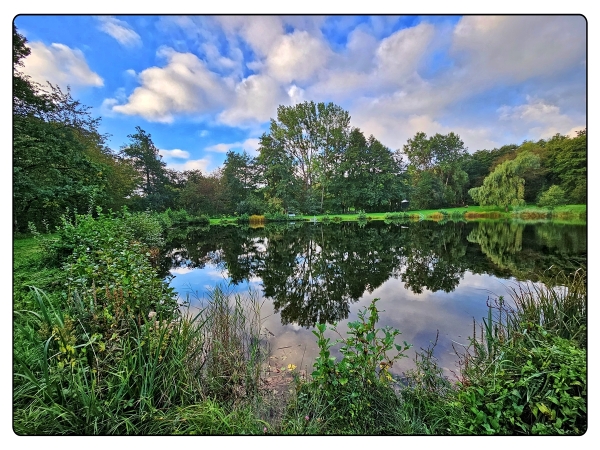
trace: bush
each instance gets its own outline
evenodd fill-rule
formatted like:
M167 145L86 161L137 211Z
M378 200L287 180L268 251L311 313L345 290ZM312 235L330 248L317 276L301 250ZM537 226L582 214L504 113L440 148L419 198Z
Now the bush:
M550 188L541 194L536 204L541 207L554 207L566 204L566 195L563 189L556 185L552 185Z
M98 217L95 218L88 214L84 215L76 215L73 220L69 220L65 216L61 217L61 222L53 236L45 236L36 232L36 236L43 251L43 258L45 263L54 267L60 267L73 252L78 247L89 249L89 252L99 248L110 247L113 243L138 242L146 250L156 249L164 244L162 221L156 213L148 212L130 213L124 208L120 214L109 213L104 215L98 207Z
M326 324L317 324L314 331L320 351L315 363L310 382L300 386L298 402L294 407L297 411L310 410L309 418L315 410L322 412L324 420L320 432L339 434L398 434L401 421L399 413L400 400L392 387L393 380L389 371L395 361L406 356L403 353L411 347L407 344L401 345L395 344L395 339L401 332L388 327L381 329L375 328L379 317L375 298L368 308L358 312L358 320L348 324L349 329L348 336L332 343L330 338L325 337ZM342 360L337 361L330 355L330 347L341 343ZM394 349L396 353L393 357L387 354Z
M152 248L164 245L163 228L159 219L158 214L147 211L133 214L126 213L122 215L125 227L131 230L133 240L141 242L147 247Z
M172 289L157 275L147 244L136 238L154 242L152 216L117 217L101 215L96 220L89 216L77 216L77 223L66 222L60 230L57 248L65 248L65 242L72 248L60 273L66 290L51 297L33 287L33 303L24 310L15 310L14 392L14 429L17 434L55 435L60 434L136 434L194 432L200 433L221 430L233 430L240 433L262 433L264 423L250 414L250 399L256 395L264 355L261 347L259 306L255 300L247 308L237 296L234 305L220 289L215 289L207 307L195 316L181 314L179 304ZM199 418L192 406L202 409L208 397L219 401L212 410L226 418L232 426ZM191 421L181 425L179 413Z
M208 216L204 215L199 215L201 216L193 216L189 218L188 223L192 225L195 225L206 226L210 225L210 219Z
M190 217L189 213L184 209L173 210L169 208L160 215L167 216L170 221L174 225L187 223L189 221Z
M250 219L250 215L245 213L240 215L236 218L237 223L248 223Z
M244 200L237 204L235 212L240 215L258 215L262 214L269 209L269 206L261 199L251 195Z

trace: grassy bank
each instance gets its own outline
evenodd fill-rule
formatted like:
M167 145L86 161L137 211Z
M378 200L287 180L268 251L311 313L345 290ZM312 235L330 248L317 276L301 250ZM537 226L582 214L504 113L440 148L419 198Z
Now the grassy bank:
M405 434L409 435L520 434L583 434L587 428L587 278L583 269L573 274L558 273L546 280L548 286L564 286L560 289L544 288L537 284L521 285L510 292L515 308L509 308L502 297L489 300L489 316L481 323L475 323L469 347L455 349L460 369L453 380L445 377L434 356L435 344L415 354L416 369L397 381L388 370L397 359L409 356L409 344L397 342L400 331L377 326L379 312L375 301L349 325L350 332L335 343L324 337L325 325L316 326L315 337L321 351L311 374L303 380L291 365L282 371L295 377L286 404L273 394L267 375L268 341L262 334L261 306L254 296L234 296L217 287L202 309L194 312L182 308L166 283L157 277L153 259L164 225L156 214L81 216L76 223L67 223L53 236L15 240L14 276L13 425L17 434L236 434ZM330 358L332 346L339 346L343 359Z
M262 218L262 222L277 221L303 221L324 223L374 221L388 221L392 220L413 221L425 220L440 221L474 221L484 219L508 219L530 221L550 220L555 222L568 223L586 223L587 215L587 205L565 205L550 209L531 205L533 206L503 208L492 206L471 206L455 208L447 208L424 210L410 210L402 212L387 212L336 214L306 215L295 215L291 217L282 215L253 216ZM210 225L232 225L251 222L250 217L225 216L217 218L210 218Z

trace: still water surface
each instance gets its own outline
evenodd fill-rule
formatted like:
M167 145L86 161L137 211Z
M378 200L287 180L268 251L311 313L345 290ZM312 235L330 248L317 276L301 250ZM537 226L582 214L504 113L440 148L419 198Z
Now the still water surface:
M261 312L272 355L283 365L293 364L310 372L318 350L315 337L311 331L316 322L338 323L338 330L344 335L348 321L357 320L357 312L375 298L379 298L380 326L390 326L401 330L400 339L413 345L406 358L396 363L392 371L399 375L413 367L415 350L428 347L440 332L435 355L449 377L457 369L455 349L468 344L468 338L473 335L473 318L479 324L488 311L487 301L501 296L508 297L508 288L520 282L537 282L539 274L550 267L572 270L587 263L587 227L583 225L562 225L550 223L529 224L505 221L457 222L438 223L426 222L387 223L382 222L327 224L298 223L270 224L260 228L221 226L172 230L162 261L164 270L181 299L189 298L192 307L201 307L214 287L220 284L228 293L246 295L252 289L263 304Z

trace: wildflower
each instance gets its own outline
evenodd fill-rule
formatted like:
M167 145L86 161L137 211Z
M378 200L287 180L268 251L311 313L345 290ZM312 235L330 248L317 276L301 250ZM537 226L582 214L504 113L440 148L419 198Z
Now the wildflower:
M297 366L293 364L289 364L287 367L289 371L293 371Z
M307 421L311 418L307 415L305 417L306 422Z
M266 435L267 431L267 427L264 427L263 430L263 431Z
M151 319L156 316L156 312L154 311L150 311L148 315L148 318Z

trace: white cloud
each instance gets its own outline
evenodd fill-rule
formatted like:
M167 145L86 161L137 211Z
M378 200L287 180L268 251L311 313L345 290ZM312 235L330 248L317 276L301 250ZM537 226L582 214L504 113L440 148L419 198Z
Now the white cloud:
M251 75L240 82L235 89L235 99L232 105L218 116L219 121L231 126L242 126L250 123L263 122L268 120L276 114L277 106L280 104L289 102L289 97L280 84L270 77L265 75Z
M100 111L103 116L107 116L110 117L114 115L113 111L112 110L113 107L118 104L118 100L114 98L106 98L108 99L104 99L100 107Z
M519 82L532 77L552 77L585 61L586 55L586 29L585 18L581 16L467 16L462 18L455 28L452 49L452 53L462 69L466 70L472 80L504 80Z
M459 135L470 152L486 148L491 149L506 143L496 135L497 130L477 123L446 125L432 114L411 114L402 108L397 107L397 102L393 98L388 101L381 100L369 102L365 101L355 104L352 123L361 129L365 135L373 135L392 150L401 149L417 132L421 131L431 136L437 133L444 134L453 132Z
M128 75L132 77L136 77L137 75L136 71L132 69L128 69L124 72Z
M286 83L294 81L305 81L312 77L319 69L325 66L330 55L330 51L327 45L321 40L305 31L295 31L294 33L282 36L276 44L271 49L266 59L266 70L272 77L281 82Z
M204 51L207 63L216 69L221 71L230 72L241 73L243 58L242 52L237 48L232 49L231 51L233 58L223 56L216 45L212 43L205 43L201 45Z
M366 135L373 134L391 149L400 148L419 130L431 134L453 131L459 134L470 151L500 146L526 133L532 138L546 138L557 132L564 133L580 128L582 115L576 118L557 109L565 97L554 94L551 101L503 111L511 117L491 127L488 115L475 116L461 112L471 109L469 103L492 87L508 90L515 84L534 79L549 81L532 83L528 88L533 95L545 97L544 93L562 86L571 97L581 94L581 83L570 84L563 79L575 68L580 67L585 57L585 26L581 17L517 17L463 17L455 29L423 23L414 27L403 29L383 39L376 49L368 46L366 54L353 55L353 49L365 40L351 40L352 35L370 36L369 28L359 27L349 36L346 53L332 58L332 69L316 84L304 87L308 98L325 97L342 103L351 112L353 125L360 127ZM422 64L429 61L435 51L443 51L447 36L454 38L446 69L435 72L426 72L427 78L421 77ZM363 60L360 71L349 63L343 65L344 57L348 61Z
M574 132L574 130L583 129L585 124L576 123L574 119L564 114L562 114L559 107L555 105L547 103L541 99L529 97L526 104L519 105L510 107L505 105L498 108L499 118L501 122L508 123L515 133L525 133L532 139L547 139L558 133L567 135Z
M161 149L160 151L159 149L159 154L165 158L166 160L177 159L188 159L190 156L189 152L180 149L166 150Z
M290 98L292 104L296 104L301 103L305 101L305 91L301 88L295 85L293 85L288 89L287 93Z
M371 71L375 54L380 42L360 25L348 35L345 56L341 62L341 66L345 68L350 68L364 72Z
M427 47L432 40L434 35L434 29L433 25L422 23L414 27L406 28L398 31L381 41L376 53L378 71L384 80L399 84L406 80L406 78L415 74L419 62L423 56L427 54Z
M586 127L586 125L579 125L581 126L576 126L572 128L572 129L565 133L564 134L569 137L573 138L577 137L578 133L578 132L583 131Z
M250 134L276 116L277 106L295 104L307 100L335 102L351 113L353 126L359 126L367 135L372 134L392 149L400 148L419 130L429 134L457 132L471 151L498 146L519 137L518 131L539 135L554 131L565 133L578 129L584 115L572 116L572 112L581 110L581 75L574 75L569 83L563 83L563 74L573 75L585 61L585 27L579 16L465 16L454 26L447 22L432 24L426 20L417 25L394 31L398 18L376 18L358 25L347 35L345 47L337 42L331 49L320 29L324 22L323 17L247 16L173 17L161 21L164 27L176 25L184 32L188 43L177 48L191 48L201 56L163 48L158 53L167 60L161 67L151 67L137 74L140 84L125 102L106 99L106 106L121 113L138 114L149 120L171 122L179 114L196 115L199 121L216 112L216 122L233 127L255 127ZM528 104L499 111L505 119L491 126L495 107L485 106L480 114L472 104L493 88L503 95L513 91L515 84L524 82L520 92L544 99L543 104ZM209 147L208 151L224 153L234 145L223 143ZM514 96L504 102L514 102Z
M229 150L238 149L244 150L251 155L256 153L259 146L259 139L255 138L249 138L242 142L226 143L221 143L210 146L205 148L205 150L210 152L225 153L229 151Z
M167 167L174 170L180 171L199 170L206 174L209 173L209 167L212 161L208 158L200 158L202 159L190 160L182 163L178 163L168 162Z
M97 17L100 23L99 29L106 33L118 41L122 45L128 47L134 47L142 45L141 37L125 22L114 17L106 16Z
M365 102L386 103L392 98L396 109L402 109L411 114L424 114L440 108L449 93L442 91L440 95L430 95L433 90L430 82L422 79L419 73L420 63L427 58L432 50L436 48L435 40L437 31L432 24L422 23L416 26L400 30L380 41L375 38L364 25L360 25L349 35L346 49L330 58L329 71L320 74L318 83L305 87L309 98L315 96L326 97L338 102L348 101L353 104Z
M49 47L41 42L31 42L27 44L31 50L31 54L24 59L23 72L31 77L35 81L45 85L47 80L65 89L67 85L74 86L103 86L103 79L89 68L84 55L79 49L72 49L65 45L57 43L52 43Z
M233 36L238 31L240 35L260 57L266 56L275 42L284 34L283 18L276 16L217 16L215 19L229 36Z
M114 106L114 110L121 113L131 115L140 115L148 120L171 123L174 119L174 114L181 113L202 113L217 110L225 105L232 96L227 81L207 69L206 64L196 56L190 53L180 53L168 48L160 48L158 54L167 59L167 65L163 67L153 67L143 70L139 75L141 86L136 88L130 96L126 104Z

